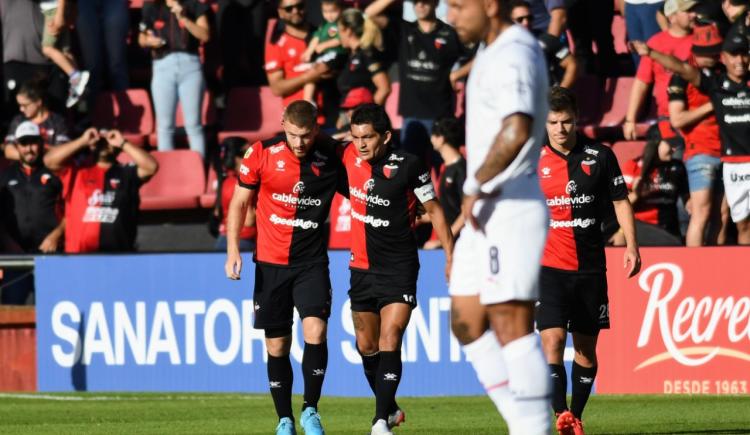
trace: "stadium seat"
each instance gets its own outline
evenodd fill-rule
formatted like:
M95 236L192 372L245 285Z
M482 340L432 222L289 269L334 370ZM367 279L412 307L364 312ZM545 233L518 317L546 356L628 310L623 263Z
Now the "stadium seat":
M602 83L597 75L583 74L578 78L573 87L573 91L575 94L578 102L579 116L578 124L584 126L597 123L601 117L600 107L601 103Z
M209 167L205 191L200 197L200 206L203 208L213 208L215 204L218 191L219 190L217 174L212 164Z
M615 78L608 78L605 83L600 102L600 109L601 117L598 121L588 125L584 125L582 129L583 133L588 137L598 139L616 137L621 137L622 125L626 116L631 90L635 81L635 77L619 77ZM639 137L643 135L652 121L653 114L649 113L646 120L638 124L636 130ZM650 102L652 108L655 105Z
M129 89L121 92L103 92L98 95L92 115L92 124L99 128L115 128L121 131L127 140L137 146L142 147L148 144L148 139L154 130L154 114L148 92L144 89Z
M398 113L399 96L400 88L400 83L396 82L391 83L391 92L389 96L386 101L385 107L388 114L391 120L392 128L396 130L401 129L403 122L403 118Z
M612 150L617 158L618 162L621 167L626 162L633 160L642 155L645 144L645 141L622 141L616 142L612 145Z
M229 136L240 136L252 143L270 138L282 130L281 123L283 108L281 98L273 95L269 87L243 87L231 89L228 96L223 131L219 132L218 139L220 143Z
M159 169L155 176L140 188L141 202L141 210L150 210L187 209L199 207L199 197L205 192L205 174L202 155L191 150L160 151L151 152L159 164Z
M211 93L207 89L204 93L201 111L201 123L204 128L204 134L206 137L206 142L210 143L208 135L210 133L206 127L210 127L216 124L217 117L216 110ZM180 144L187 144L187 136L184 130L184 118L180 102L178 102L175 118L175 125L176 131L174 139L175 145ZM156 132L154 131L150 136L150 143L156 148L158 140Z

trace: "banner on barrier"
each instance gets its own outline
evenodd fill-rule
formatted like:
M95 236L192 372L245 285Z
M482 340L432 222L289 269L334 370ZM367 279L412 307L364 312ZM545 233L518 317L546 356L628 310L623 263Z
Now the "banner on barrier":
M38 387L40 391L223 391L268 392L263 331L252 329L254 266L248 255L240 282L226 279L223 269L225 254L199 254L112 256L40 257L36 262L38 358ZM403 342L404 376L399 391L403 395L475 395L484 393L454 336L450 333L449 316L450 303L443 273L444 258L442 251L420 252L421 266L417 307L414 311ZM353 326L346 292L349 286L348 251L330 253L333 294L332 314L329 323L329 365L324 388L324 394L368 397L371 393L362 373L360 357L356 351ZM295 392L301 392L302 378L299 369L303 348L301 330L296 323L292 353L295 370Z
M744 273L750 259L750 249L738 247L693 249L655 248L642 250L643 268L638 276L627 280L622 265L622 250L608 251L608 271L611 329L601 333L598 355L600 366L597 388L600 393L747 394L750 390L750 283Z

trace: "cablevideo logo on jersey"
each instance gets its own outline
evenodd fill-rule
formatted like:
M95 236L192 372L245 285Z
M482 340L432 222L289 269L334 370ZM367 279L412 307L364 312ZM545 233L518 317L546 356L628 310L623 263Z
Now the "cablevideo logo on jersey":
M567 196L559 195L552 198L548 198L546 201L548 206L572 206L574 207L588 204L593 203L595 199L595 195L584 195L572 196Z
M634 372L670 360L675 361L684 366L695 367L704 365L719 357L732 358L750 363L750 354L747 349L750 342L750 298L746 296L736 297L731 296L723 297L711 292L699 292L706 295L699 298L681 293L685 286L683 270L678 264L664 262L653 265L642 272L638 282L639 287L648 294L648 301L641 324L636 347L663 350L644 360L634 368Z

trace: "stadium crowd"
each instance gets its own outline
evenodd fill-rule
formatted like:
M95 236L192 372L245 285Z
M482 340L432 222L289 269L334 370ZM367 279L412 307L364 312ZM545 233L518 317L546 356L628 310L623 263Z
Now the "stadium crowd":
M279 133L281 108L302 97L318 104L321 130L343 140L348 139L348 117L357 105L373 102L385 106L397 130L399 147L419 156L431 168L454 233L460 232L460 186L466 174L462 153L464 85L476 47L463 46L445 17L445 7L439 1L255 0L51 1L1 0L3 43L2 178L3 253L134 251L139 210L205 208L220 250L225 246L225 213L235 184L239 156L254 142ZM611 146L623 170L638 221L640 244L701 246L747 242L747 196L736 182L725 199L722 176L740 179L745 152L737 127L746 115L739 105L713 110L728 86L710 79L688 81L658 55L682 62L710 78L739 67L728 79L742 82L747 69L748 2L741 0L615 0L512 0L503 3L511 19L536 35L548 61L550 83L573 89L580 101L579 134ZM189 177L199 177L199 191L187 202L169 196L186 184L167 172L159 177L156 168L177 165L187 171L185 144L202 164ZM415 227L422 244L429 249L440 245L425 214ZM253 248L254 216L249 212L242 235L247 249ZM624 242L612 218L606 233L612 245ZM729 109L735 121L721 121ZM145 198L157 190L161 196Z

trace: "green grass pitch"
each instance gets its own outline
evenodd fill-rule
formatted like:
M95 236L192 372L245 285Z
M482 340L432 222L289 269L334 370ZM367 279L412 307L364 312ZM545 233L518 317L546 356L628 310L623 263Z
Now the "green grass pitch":
M123 394L115 393L85 394L0 394L0 434L273 434L276 419L269 395L217 394ZM750 434L750 396L592 396L583 419L588 434ZM407 421L393 432L397 434L491 434L508 433L490 401L484 397L436 397L432 398L400 398L399 403L407 414ZM319 405L327 435L369 434L369 423L374 410L374 399L324 397ZM301 398L295 395L295 409L299 409Z

